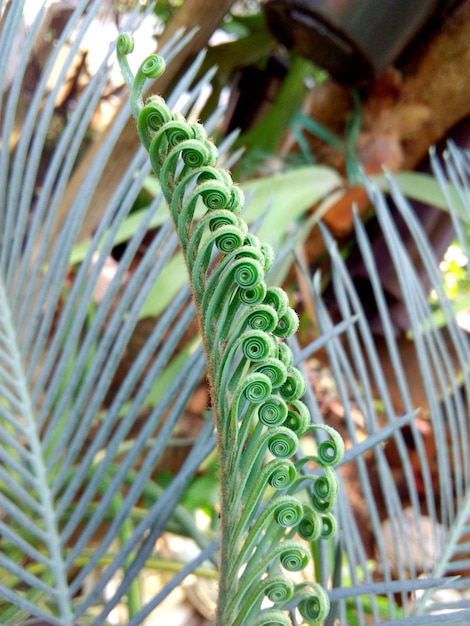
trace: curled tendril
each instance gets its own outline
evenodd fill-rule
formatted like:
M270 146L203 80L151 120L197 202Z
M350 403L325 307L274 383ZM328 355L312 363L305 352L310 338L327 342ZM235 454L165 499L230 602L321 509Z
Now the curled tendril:
M239 256L239 252L235 251L226 255L224 259L210 277L205 284L206 288L201 289L202 296L200 300L200 305L205 327L205 331L210 338L212 331L216 329L216 321L221 310L225 311L224 304L229 301L231 307L237 308L240 304L237 294L240 290L240 286L234 282L234 275L237 270L241 269L245 266L247 261L256 260L259 253L255 249L249 248L245 248L243 257ZM194 263L193 270L193 275L200 271L202 265L205 261L203 260L199 261L199 256ZM245 289L251 289L264 282L262 274L252 277L258 282L254 285L247 285ZM195 285L204 284L204 282L201 278L201 284L195 277ZM253 265L250 266L249 273L253 271ZM259 269L259 263L255 269Z
M265 299L265 303L271 305L276 311L279 317L284 316L287 311L289 306L288 301L287 294L280 288L276 287L272 287L268 289Z
M322 464L327 465L336 465L341 459L343 455L344 451L344 445L338 445L338 441L333 440L322 442L318 447L317 454Z
M310 582L297 584L294 595L300 598L298 605L299 612L308 623L315 623L322 622L328 614L330 607L329 599L322 587L316 583Z
M123 33L117 38L116 50L118 59L123 77L132 94L132 88L134 81L134 76L127 60L127 55L133 52L134 48L134 38L128 33ZM133 114L135 118L138 112L138 109L131 104Z
M268 377L259 373L253 373L245 378L242 383L243 394L249 402L258 404L266 400L272 392L272 386Z
M256 362L270 358L276 353L276 344L272 337L263 331L251 330L253 331L248 331L241 337L242 349L245 358L251 361Z
M307 433L310 423L310 414L305 404L298 400L291 400L290 403L291 407L286 418L284 425L285 426L295 432L298 437L301 437L306 431Z
M256 235L252 233L247 233L246 238L244 244L248 246L253 247L259 250L261 250L261 242L259 238Z
M293 547L285 547L284 545L284 549L280 556L280 560L282 567L291 572L296 572L305 569L309 561L309 559L304 549L297 546Z
M275 426L263 431L256 437L251 437L248 442L241 459L239 465L242 471L258 472L265 454L267 450L275 457L279 459L286 459L292 456L296 452L298 445L298 439L294 433L282 426Z
M220 363L223 367L220 368L220 377L214 376L214 382L223 393L229 388L234 389L239 385L239 379L242 373L246 373L247 364L252 364L263 363L263 359L269 359L276 350L275 340L269 335L258 330L248 330L240 336L231 337L229 342L223 359ZM258 372L259 367L255 367L251 373L251 377L261 376L263 381L268 380L272 388L272 384L268 376L262 372ZM234 372L233 370L238 360L238 365ZM246 376L246 381L250 380L250 376Z
M178 177L186 175L189 169L203 167L207 165L214 166L217 160L217 152L215 146L209 142L204 142L196 138L185 140L172 148L168 153L160 168L160 173L161 177L173 182L176 187L178 181ZM154 139L150 147L149 153L152 165L155 169L159 166L160 160L160 155L159 151L162 147L160 141L154 143ZM182 168L181 172L178 172L178 165L180 157L186 167Z
M273 527L282 533L283 528L278 525L275 518L277 512L291 506L295 507L299 504L296 498L281 495L269 502L257 518L247 535L244 543L235 561L229 564L228 574L235 577L243 565L247 560L255 547L260 554L262 550L260 545L269 535L269 529ZM254 560L247 564L241 578L241 583L245 583L254 572L263 573L271 563L279 558L284 549L291 549L304 550L304 545L294 540L286 540L285 543L277 542L269 548L264 556ZM250 517L249 512L244 511L240 520L240 524L234 532L236 538L242 534Z
M288 409L286 404L280 397L272 395L265 400L258 410L258 417L260 422L266 426L270 427L282 425L286 418Z
M123 33L118 36L116 46L118 55L127 55L132 53L134 49L134 41L133 36L129 33Z
M263 273L264 275L263 269L260 263L254 259L248 257L239 265L234 274L234 279L238 286L245 289L254 287L258 285L262 279Z
M269 432L267 436L268 446L269 453L278 458L287 458L291 456L296 452L298 445L298 439L292 431L283 427L279 427Z
M208 220L210 232L214 232L221 228L225 226L241 226L244 222L240 222L236 216L232 213L224 209L220 209L216 210L214 209L211 213L204 217ZM240 245L242 244L243 238L241 239ZM243 237L246 235L243 233Z
M305 394L306 388L306 383L304 378L299 370L293 367L291 367L288 371L286 380L280 388L280 392L286 401L291 402L300 398Z
M261 602L265 596L272 602L276 604L288 602L292 596L294 591L294 586L292 582L280 575L270 575L260 581L248 595L244 602L240 607L238 611L238 617L234 620L233 626L244 626L248 623L252 624L251 616L254 607L255 609ZM269 624L274 623L270 621L261 623ZM282 624L285 622L273 622ZM290 620L286 623L290 624Z
M240 510L241 490L248 496L247 500L249 504L245 508L240 518L238 527L234 534L236 536L241 536L250 524L253 514L258 508L268 484L279 492L287 489L295 481L296 471L292 462L288 460L274 459L269 462L255 475L245 476L242 483L233 500L233 510ZM243 549L240 553L237 561L234 565L234 573L238 571L250 550L259 542L259 537L264 533L275 516L278 510L297 504L297 500L290 496L281 495L276 499L271 499L250 529Z
M322 527L321 528L321 536L323 539L327 539L335 535L337 531L337 522L335 517L330 513L326 513L321 516Z
M311 426L309 430L313 432L320 430L327 433L330 437L319 444L317 450L317 455L310 458L323 466L330 466L337 465L341 460L344 454L344 441L336 430L329 426L323 424Z
M284 502L278 506L275 512L274 519L279 526L286 528L290 528L298 525L302 518L303 512L302 506L299 501L294 500L290 502Z
M299 324L299 320L297 315L293 309L288 308L284 314L279 317L279 323L276 329L273 331L276 336L284 339L294 334L298 329Z
M295 466L290 462L286 460L276 459L271 460L265 468L269 468L268 481L272 487L278 490L283 490L288 488L292 484L295 479L296 473Z
M183 121L176 119L176 120L169 122L165 124L165 134L169 144L170 149L177 146L184 141L194 139L196 135L194 128L189 126Z
M335 496L325 500L320 499L313 495L311 499L312 506L319 512L323 513L327 513L331 512L334 507L335 503Z
M254 330L261 330L268 333L271 332L277 323L277 316L271 307L261 304L251 310L250 310L247 316L247 325Z
M231 193L231 200L229 205L227 208L236 214L239 214L242 210L244 206L244 197L243 193L239 187L233 186Z
M328 465L324 469L326 473L322 476L315 477L312 488L312 494L316 501L325 502L335 498L338 490L338 487L336 475L329 470Z
M302 617L307 623L312 624L322 623L329 613L330 603L327 595L323 588L318 583L307 581L298 584L295 586L293 594L288 602L283 603L283 606L296 604L299 611Z
M205 284L202 278L210 263L214 245L225 253L233 252L238 249L245 234L245 224L227 210L216 210L203 216L190 233L197 201L197 194L196 192L186 204L181 214L175 216L178 235L184 237L188 243L186 249L188 269L193 273L196 265L201 274L201 280L197 282L198 293L202 293Z
M160 154L177 149L176 153L173 155L173 159L186 148L191 150L197 153L197 157L203 164L208 158L208 151L203 143L195 142L195 134L192 128L178 121L170 120L160 127L158 131L155 135L150 145L151 155L155 161Z
M311 507L307 505L304 505L303 516L297 527L297 531L300 537L310 542L316 541L322 534L323 527L321 516Z
M232 202L233 188L233 184L228 174L225 170L219 170L215 167L205 166L204 167L191 169L187 171L185 176L179 178L178 183L173 192L171 199L172 214L176 223L181 210L185 210L185 205L189 203L196 203L199 197L204 198L210 196L213 192L219 195L219 200L215 203L220 206L207 206L215 201L209 201L205 206L214 209L221 208L224 201L227 206L223 207L235 217L238 214L230 208Z
M319 598L313 595L312 596L301 601L298 606L299 611L304 619L311 623L312 622L318 622L322 617L323 612L321 604Z
M212 210L217 209L225 209L230 206L232 194L231 188L215 181L206 181L204 188L202 183L198 188L201 189L201 196L204 203L207 208Z
M197 144L189 140L188 140L185 145L181 150L182 161L189 167L194 168L200 167L211 164L215 164L216 156L215 151L210 149L211 145L209 144Z
M264 466L258 474L250 479L250 477L246 477L246 481L241 487L249 493L250 508L245 510L244 514L241 519L241 526L248 524L251 514L258 506L268 484L278 491L285 490L294 482L296 475L296 471L295 467L291 461L282 459L273 459ZM265 509L265 521L269 518L280 504L279 500L274 502ZM234 502L234 507L238 506L240 499L240 492ZM262 520L260 528L265 523ZM286 499L290 502L292 500Z
M210 263L214 244L220 248L224 246L222 240L230 231L239 245L232 249L220 250L226 254L239 248L246 231L246 224L227 210L215 210L203 216L189 236L197 200L194 202L187 202L184 210L184 214L176 218L178 234L189 239L186 251L188 267L191 272L195 271L195 263L201 274L201 280L197 281L198 293L201 293L204 288L204 282L202 278ZM221 231L222 227L226 229ZM209 234L207 231L209 226Z
M331 536L337 526L331 513L338 490L337 481L331 467L341 459L344 447L338 433L328 427L311 425L308 410L300 400L306 391L305 379L293 365L292 350L282 341L298 330L298 319L282 289L266 286L265 274L274 264L274 250L249 232L240 214L244 206L244 195L226 170L217 167L217 150L201 124L190 124L181 114L172 112L163 98L154 95L143 102L145 81L159 77L165 67L164 59L156 55L148 56L134 76L125 57L135 46L131 36L124 33L117 40L117 56L125 79L131 90L131 108L142 144L146 148L168 204L188 270L207 359L216 426L219 433L218 453L221 467L222 517L222 564L217 625L285 626L291 622L282 611L288 602L297 600L302 614L313 620L324 615L328 600L322 589L314 585L295 586L279 573L279 561L286 570L297 571L306 566L308 556L302 544L289 538L296 532L309 541ZM289 458L296 453L300 436L321 427L330 437L317 445L317 455L293 463ZM293 495L302 485L304 480L311 486L311 505L301 505ZM315 462L322 473L298 476L299 469L309 461ZM261 612L261 602L266 595L276 608Z
M274 250L270 244L263 242L261 244L261 250L263 254L265 260L264 267L264 271L267 272L270 270L274 262L275 256Z
M294 586L290 580L280 575L268 577L262 581L263 585L263 593L270 601L276 604L289 601L293 594Z
M155 79L162 75L165 70L166 64L163 58L157 55L151 55L146 58L140 66L135 76L131 89L131 108L136 119L138 119L138 112L143 106L143 100L142 96L145 83L148 79Z
M148 56L141 65L135 79L140 72L147 78L155 79L162 75L166 68L166 64L164 60L160 55L153 54Z
M257 269L258 273L262 261L260 253L256 248L242 246L242 248L225 255L217 267L206 282L205 292L202 303L204 310L208 307L209 302L223 302L229 289L237 286L234 281L234 273L245 263L247 259L258 261ZM201 264L196 261L193 268L193 274L198 271L201 271ZM257 277L256 283L262 282L264 277L264 273L260 272Z
M266 286L263 281L257 285L244 289L240 289L238 294L241 304L254 306L262 302L265 296L266 292Z
M232 301L226 301L226 306L228 310L224 316L227 323L218 327L214 340L215 345L219 345L227 340L228 335L235 338L241 336L245 330L250 330L265 331L267 334L276 324L276 315L272 308L259 303L249 306L243 311L241 315L237 316L235 311L232 310ZM258 367L254 370L260 370L271 378L268 372L264 372L263 367ZM227 344L227 349L230 349L231 344ZM243 295L240 289L238 296ZM239 301L243 302L242 297ZM270 362L269 358L266 362ZM216 361L214 365L218 365Z
M338 480L336 474L330 466L321 466L324 475L306 474L297 479L291 488L292 493L298 490L302 483L309 483L312 485L311 496L311 503L313 507L317 512L322 514L331 512L335 505L338 491ZM305 457L296 463L297 470L305 464L306 460L313 459L317 457Z
M228 253L238 248L243 240L243 232L238 228L231 226L220 226L215 232L215 244L219 251L223 253Z
M292 351L287 344L280 342L278 344L278 357L283 363L287 369L291 368L293 360L293 355Z
M147 103L140 112L137 122L137 127L140 139L146 149L149 149L151 138L153 138L153 133L158 130L161 126L172 119L172 114L161 98L153 97Z
M271 245L265 242L261 242L257 236L252 234L253 233L248 233L245 239L245 245L257 248L260 252L262 256L262 263L264 272L268 272L272 265L274 261L274 251Z
M269 377L271 381L273 388L278 388L284 383L287 378L287 369L282 362L278 359L273 357L265 360L256 369Z

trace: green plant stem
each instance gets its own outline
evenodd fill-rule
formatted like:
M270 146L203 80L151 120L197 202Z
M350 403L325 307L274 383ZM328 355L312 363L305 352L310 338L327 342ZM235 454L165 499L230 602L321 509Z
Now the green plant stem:
M247 150L244 157L244 163L248 163L260 156L265 157L274 153L275 149L284 133L289 126L292 118L301 106L306 94L305 78L311 73L312 67L310 62L299 56L294 56L287 75L283 82L275 101L265 117L252 129L240 136L236 144L242 146ZM234 177L236 178L244 173L245 166L243 164L234 170Z

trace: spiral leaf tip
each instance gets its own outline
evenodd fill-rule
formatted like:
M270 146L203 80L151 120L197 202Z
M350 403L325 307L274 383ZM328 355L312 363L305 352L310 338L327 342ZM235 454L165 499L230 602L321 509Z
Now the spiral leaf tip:
M118 36L117 42L117 52L121 55L127 55L133 52L134 48L134 39L130 33L123 33Z

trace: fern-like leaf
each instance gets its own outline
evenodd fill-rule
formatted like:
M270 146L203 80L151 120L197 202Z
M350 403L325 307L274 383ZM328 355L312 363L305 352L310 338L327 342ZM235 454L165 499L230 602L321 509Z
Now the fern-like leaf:
M281 341L297 331L298 320L282 289L266 287L265 274L275 261L272 248L247 231L247 227L240 215L244 205L243 195L226 170L217 167L217 151L201 125L188 123L184 117L173 113L161 97L153 96L143 103L142 94L146 79L156 79L165 69L163 58L156 55L147 58L133 77L126 56L133 51L133 38L123 33L117 43L119 63L131 91L132 108L141 142L148 151L169 207L188 271L205 351L217 434L221 484L221 536L219 597L216 622L222 626L228 625L285 623L284 607L295 602L306 621L319 622L328 614L329 603L325 591L317 584L293 585L277 573L280 567L289 571L303 569L309 561L306 546L294 538L296 532L313 542L332 533L331 514L337 495L336 475L330 468L342 458L343 444L337 433L327 426L312 427L307 409L300 399L305 394L306 384L303 375L293 366L291 349ZM313 461L323 474L315 477L311 502L303 505L289 493L295 489L299 469L306 461ZM319 445L316 455L303 460L300 466L289 460L297 450L299 437L319 428L331 437ZM263 617L260 606L266 596L276 608ZM198 221L194 219L196 208L202 203L207 211ZM267 497L269 488L276 489L275 496Z

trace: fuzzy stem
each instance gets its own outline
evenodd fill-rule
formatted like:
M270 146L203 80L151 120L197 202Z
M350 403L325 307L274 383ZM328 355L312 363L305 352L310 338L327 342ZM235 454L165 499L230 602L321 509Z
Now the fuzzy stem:
M265 277L275 258L270 245L259 242L239 216L244 203L243 195L226 171L217 168L217 151L200 124L190 124L179 114L171 113L162 97L152 97L144 104L142 95L145 79L160 74L165 63L155 54L145 60L133 79L124 55L133 47L124 35L118 51L118 59L131 88L131 108L136 119L140 139L147 150L169 207L188 273L205 355L217 439L221 492L221 533L219 598L215 620L216 626L235 626L249 621L258 624L287 623L285 613L273 608L265 622L260 608L264 594L279 593L264 582L285 580L279 565L290 571L304 568L308 561L306 546L291 538L305 516L305 508L294 497L285 494L295 482L297 467L287 459L296 453L298 437L310 428L304 421L308 411L300 400L306 389L305 379L293 365L292 351L283 341L298 329L298 317L289 307L286 294L280 289L267 289ZM310 507L329 511L333 507L336 490L325 487ZM328 606L326 593L320 589L322 619ZM194 220L198 203L207 209L202 218ZM305 594L298 591L297 596L306 608ZM329 450L325 449L325 464L330 462ZM277 482L273 496L270 480ZM318 454L318 465L323 466L323 456ZM270 463L266 455L276 457Z

